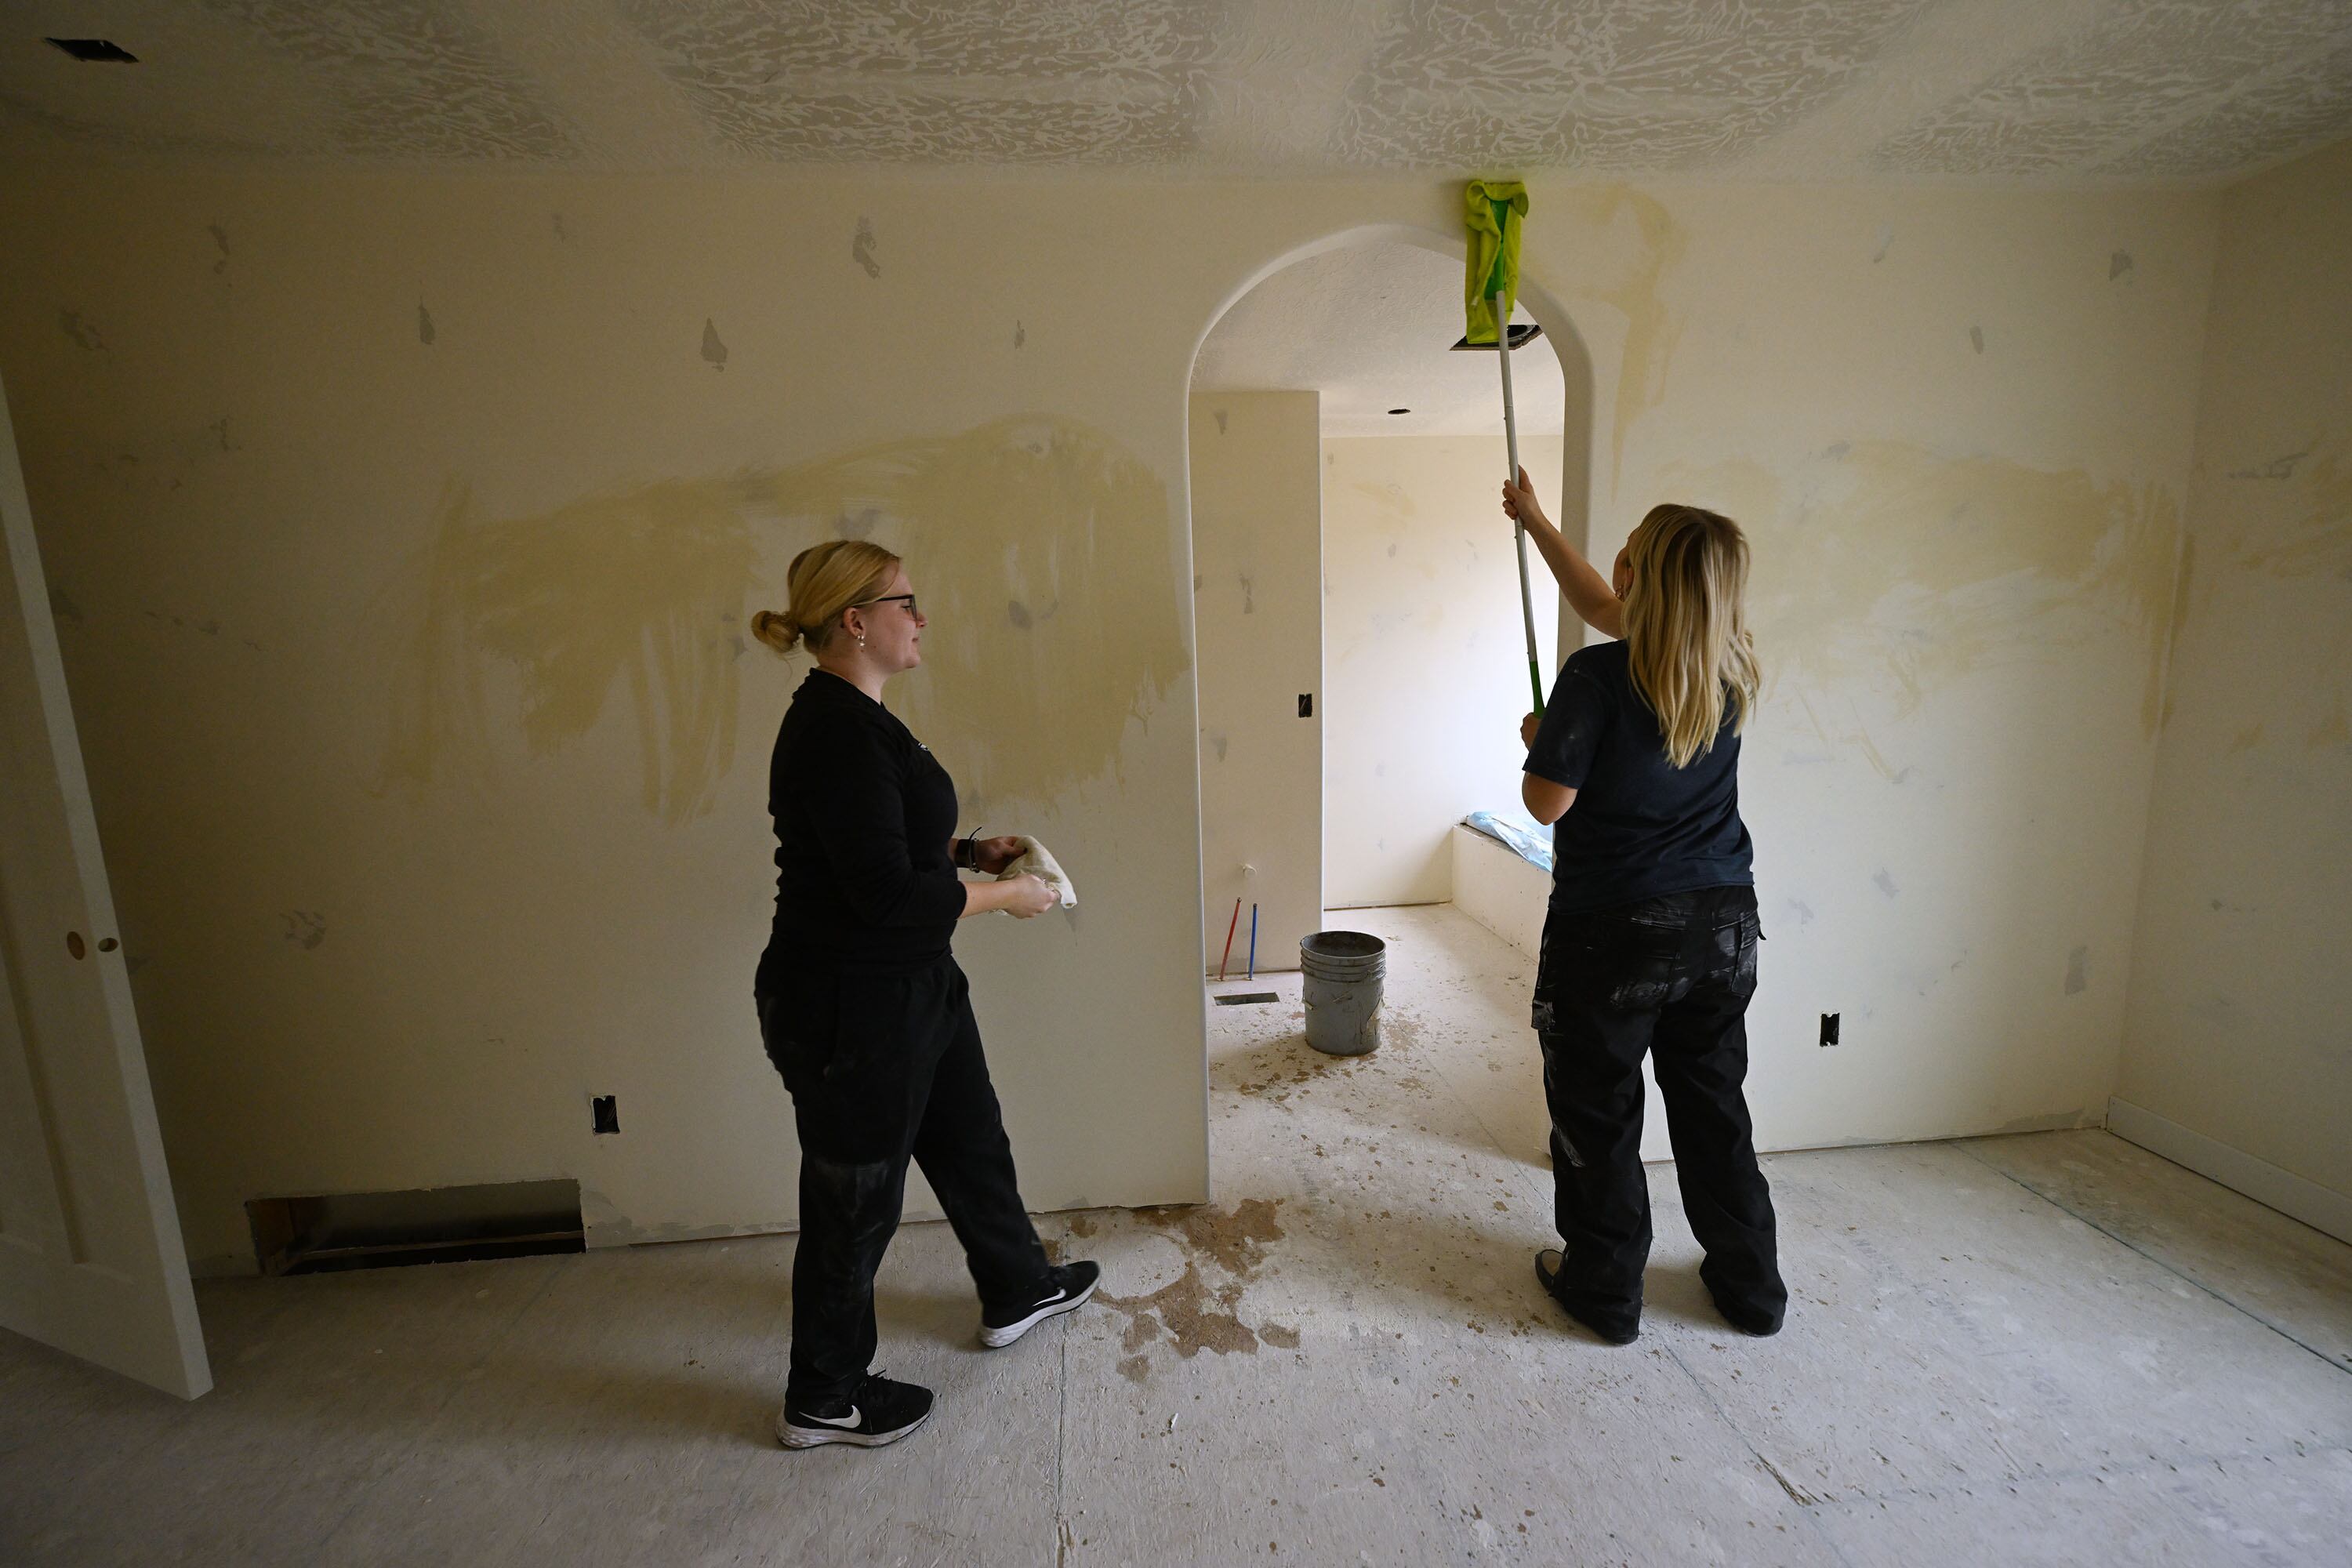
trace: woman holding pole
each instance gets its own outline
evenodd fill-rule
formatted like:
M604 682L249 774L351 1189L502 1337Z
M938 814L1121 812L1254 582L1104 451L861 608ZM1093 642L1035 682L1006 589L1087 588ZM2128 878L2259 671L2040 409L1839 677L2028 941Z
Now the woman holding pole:
M1537 1278L1574 1318L1612 1344L1637 1337L1651 1226L1641 1150L1643 1055L1650 1056L1665 1111L1685 1216L1706 1253L1700 1275L1725 1320L1752 1335L1777 1332L1786 1310L1769 1187L1759 1167L1743 1087L1748 1065L1745 1013L1757 984L1759 933L1748 834L1738 807L1739 734L1756 702L1759 679L1742 608L1749 551L1731 520L1693 506L1661 504L1643 518L1605 582L1545 518L1523 471L1504 489L1504 510L1531 534L1579 616L1614 640L1580 649L1564 662L1543 713L1528 715L1522 801L1537 821L1555 825L1554 875L1531 1011L1544 1061L1560 1247L1537 1255Z

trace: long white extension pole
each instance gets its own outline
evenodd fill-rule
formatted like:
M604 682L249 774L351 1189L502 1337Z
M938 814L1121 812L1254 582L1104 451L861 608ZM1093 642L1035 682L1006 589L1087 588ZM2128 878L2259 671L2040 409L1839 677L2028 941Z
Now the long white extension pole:
M1507 440L1507 479L1516 485L1520 468L1516 430L1516 417L1511 367L1510 332L1505 297L1500 292L1490 297L1496 319ZM1539 656L1536 636L1524 524L1515 520L1515 536L1528 669L1535 712L1540 714L1544 708L1543 688L1539 671Z

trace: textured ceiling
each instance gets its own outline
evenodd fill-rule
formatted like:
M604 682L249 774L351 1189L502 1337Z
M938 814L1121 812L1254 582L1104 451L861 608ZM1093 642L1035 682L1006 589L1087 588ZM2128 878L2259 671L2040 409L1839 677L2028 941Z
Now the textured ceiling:
M1450 352L1464 331L1463 263L1412 246L1381 243L1344 247L1299 261L1268 277L1222 316L1201 348L1192 383L1194 391L1314 390L1321 394L1321 425L1327 437L1495 434L1501 468L1499 370L1494 353ZM1548 339L1538 339L1513 354L1515 400L1521 434L1559 434L1563 426L1565 384Z
M664 168L805 163L1085 166L1210 174L1586 172L1756 177L2157 182L2237 176L2352 133L2352 0L0 0L0 139L17 148L51 139L122 151L422 163L460 161ZM41 41L45 36L106 37L141 57L138 66L79 64Z

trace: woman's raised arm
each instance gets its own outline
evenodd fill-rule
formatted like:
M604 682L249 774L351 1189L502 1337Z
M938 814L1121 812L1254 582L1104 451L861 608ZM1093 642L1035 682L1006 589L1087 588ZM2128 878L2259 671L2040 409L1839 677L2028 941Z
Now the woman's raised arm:
M1622 605L1609 583L1545 516L1523 467L1516 483L1507 481L1503 487L1503 510L1524 526L1559 584L1571 608L1588 624L1610 637L1624 637Z

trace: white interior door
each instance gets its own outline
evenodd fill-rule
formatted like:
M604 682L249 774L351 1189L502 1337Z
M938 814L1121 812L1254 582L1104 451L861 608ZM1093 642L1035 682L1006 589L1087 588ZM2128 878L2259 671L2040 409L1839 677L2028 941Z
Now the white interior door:
M0 1325L186 1398L204 1394L211 1383L64 674L4 391L0 393L0 520L7 547L0 566Z

